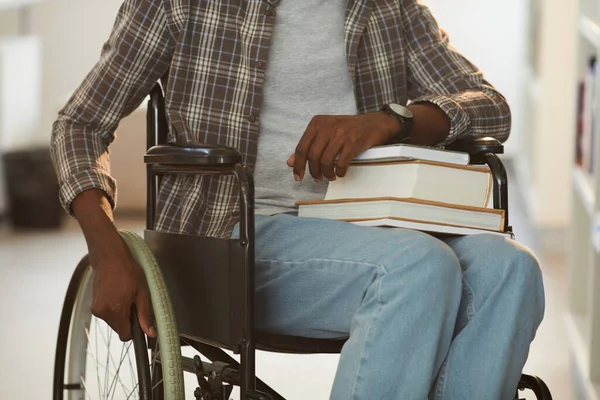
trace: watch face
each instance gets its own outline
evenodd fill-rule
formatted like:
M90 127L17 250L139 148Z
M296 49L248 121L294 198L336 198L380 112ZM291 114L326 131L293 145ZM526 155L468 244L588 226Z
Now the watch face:
M413 116L412 112L407 108L398 104L393 104L393 103L389 105L390 109L394 112L405 118L412 118Z

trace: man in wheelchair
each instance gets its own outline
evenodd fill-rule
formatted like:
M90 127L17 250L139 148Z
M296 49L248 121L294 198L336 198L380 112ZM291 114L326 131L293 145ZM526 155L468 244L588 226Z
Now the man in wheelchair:
M531 251L513 240L491 235L438 238L413 230L368 228L331 220L297 218L294 204L298 200L323 200L328 181L344 176L353 157L372 146L403 142L427 146L445 146L466 138L493 137L503 142L509 135L511 116L508 104L473 64L451 47L428 8L417 0L349 1L236 0L185 2L173 0L125 0L100 58L59 115L53 127L52 154L61 187L61 201L68 212L77 219L86 238L95 275L92 313L107 322L125 342L131 338L129 310L135 303L141 328L150 338L156 335L146 280L112 221L117 186L109 171L108 149L120 120L139 106L158 80L163 80L170 142L215 144L236 148L254 173L256 216L256 329L310 338L346 338L330 398L334 399L512 399L533 339L544 313L544 296L539 265ZM238 236L237 193L230 177L165 176L161 185L154 230L224 238Z

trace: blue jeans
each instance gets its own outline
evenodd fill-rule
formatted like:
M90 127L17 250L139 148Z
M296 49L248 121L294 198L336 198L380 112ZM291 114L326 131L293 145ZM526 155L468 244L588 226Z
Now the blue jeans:
M534 255L525 247L512 240L492 235L477 235L440 240L424 233L404 229L363 227L338 221L303 218L288 215L256 216L256 328L276 333L316 338L349 338L342 351L330 398L334 400L479 399L512 399L533 338L544 314L544 294L540 268Z

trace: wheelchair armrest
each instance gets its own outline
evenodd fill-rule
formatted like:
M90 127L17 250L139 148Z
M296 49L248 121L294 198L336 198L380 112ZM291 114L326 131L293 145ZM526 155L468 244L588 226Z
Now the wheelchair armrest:
M242 156L235 148L206 144L190 143L185 145L173 144L161 144L150 147L144 156L144 161L148 168L147 179L147 229L153 229L156 207L156 201L158 197L160 184L156 179L163 174L209 175L233 174L239 186L240 192L240 242L244 247L251 240L254 229L254 186L252 173L248 167L242 164Z
M176 144L157 145L149 148L144 157L144 163L149 164L178 165L188 165L214 167L232 167L241 162L242 159L240 154L236 149L227 147L205 144L195 144L191 143L184 146Z
M445 147L448 150L463 152L468 153L471 157L484 154L486 153L503 154L504 150L504 147L500 141L491 137L485 137L481 138L474 138L460 139Z
M509 224L508 203L508 197L507 174L504 166L498 155L504 153L504 147L500 141L492 137L474 138L460 139L445 147L446 149L456 151L468 153L470 157L470 164L484 164L488 165L493 177L493 206L497 209L503 209L505 213L504 231L512 233L512 229Z

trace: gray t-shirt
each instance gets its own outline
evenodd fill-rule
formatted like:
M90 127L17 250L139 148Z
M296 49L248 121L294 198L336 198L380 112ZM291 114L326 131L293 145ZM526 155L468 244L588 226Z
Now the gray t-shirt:
M260 119L260 131L257 162L254 170L256 207L257 214L274 214L296 210L294 203L300 200L323 200L327 187L327 180L317 184L310 175L307 166L304 180L299 183L294 180L292 169L287 166L286 161L293 152L313 116L321 114L356 115L356 105L353 88L346 61L344 37L344 27L346 0L282 0L277 7L277 14L266 73Z

